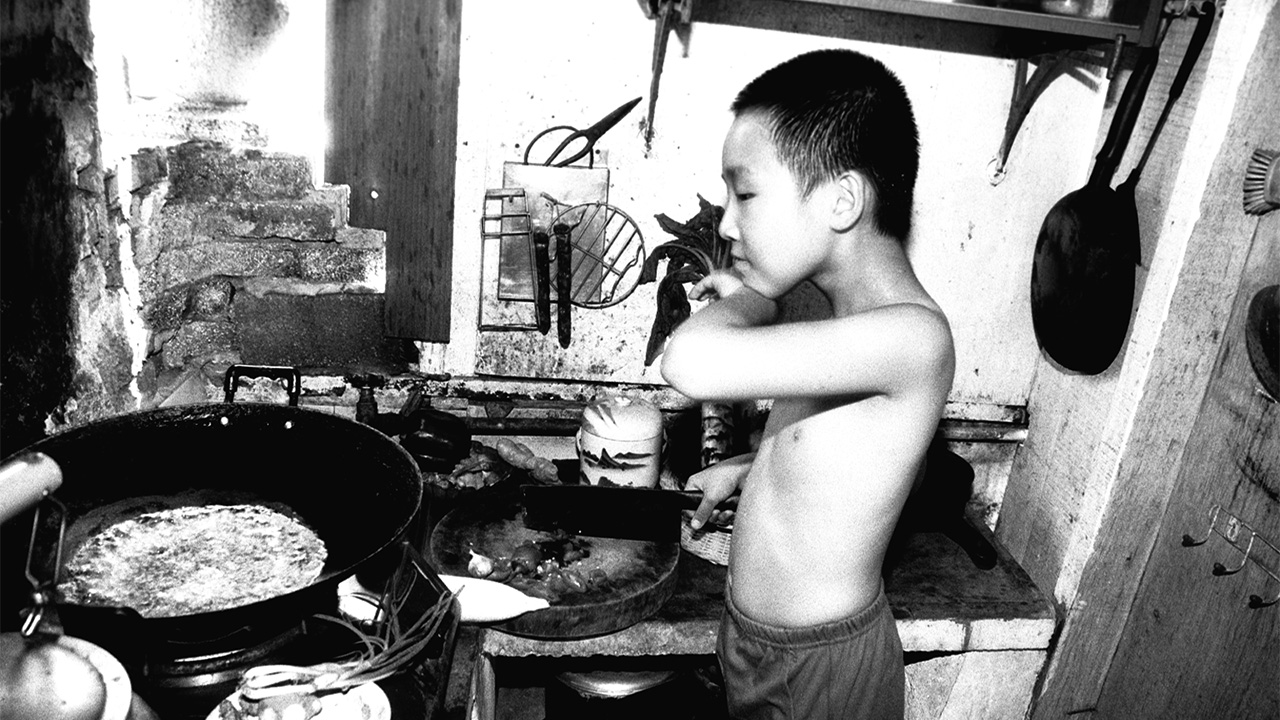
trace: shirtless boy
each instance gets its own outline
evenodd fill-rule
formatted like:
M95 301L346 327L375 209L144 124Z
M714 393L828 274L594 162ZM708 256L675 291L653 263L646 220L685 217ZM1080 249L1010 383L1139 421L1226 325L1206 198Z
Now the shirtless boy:
M906 254L918 160L918 136L909 101L898 79L878 61L851 51L827 50L799 55L746 85L731 107L735 116L721 151L727 197L720 234L732 242L733 270L715 272L691 288L690 298L714 300L677 328L664 352L662 375L674 387L691 398L709 400L772 399L770 413L757 452L724 461L689 478L688 486L705 492L692 524L705 524L715 504L740 490L733 530L726 605L717 651L725 678L730 712L736 718L902 718L904 696L902 648L883 590L882 562L897 519L922 466L954 377L954 346L946 316L918 281ZM834 313L829 318L778 323L778 298L807 279L826 296Z

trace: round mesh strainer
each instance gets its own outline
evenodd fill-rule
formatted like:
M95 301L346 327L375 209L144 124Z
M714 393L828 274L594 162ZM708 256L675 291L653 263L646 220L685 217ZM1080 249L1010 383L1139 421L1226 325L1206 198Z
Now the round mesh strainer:
M570 301L575 305L586 308L605 308L619 303L626 299L636 287L646 256L642 234L634 221L623 211L606 203L577 204L559 214L553 224L553 229L558 232L568 229L571 251ZM558 270L551 272L552 278L558 275Z

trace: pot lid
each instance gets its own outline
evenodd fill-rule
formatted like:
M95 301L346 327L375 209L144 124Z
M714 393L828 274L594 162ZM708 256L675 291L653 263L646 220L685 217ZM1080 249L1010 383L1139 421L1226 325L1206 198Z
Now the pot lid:
M653 404L643 399L624 396L618 396L595 402L584 408L582 420L582 429L600 437L613 440L647 440L662 433L662 416L660 410Z

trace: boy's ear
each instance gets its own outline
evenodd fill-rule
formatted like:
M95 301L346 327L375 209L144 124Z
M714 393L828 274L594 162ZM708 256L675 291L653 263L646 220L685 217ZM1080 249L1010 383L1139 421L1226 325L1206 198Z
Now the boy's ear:
M846 171L833 180L835 196L832 208L831 223L833 229L838 232L845 232L857 225L867 208L869 186L863 174L853 171Z

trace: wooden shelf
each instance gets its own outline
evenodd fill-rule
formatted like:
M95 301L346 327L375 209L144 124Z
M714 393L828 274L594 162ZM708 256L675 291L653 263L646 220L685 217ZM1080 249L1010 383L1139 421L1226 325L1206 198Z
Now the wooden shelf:
M792 0L792 2L868 10L893 14L971 23L979 25L1012 28L1102 40L1114 41L1117 36L1124 36L1126 43L1149 45L1154 38L1155 20L1158 16L1158 6L1153 3L1117 3L1116 16L1128 16L1130 23L1043 11L1039 2L994 2L988 3L945 0Z
M1100 53L1114 64L1119 49L1151 46L1155 42L1162 6L1158 0L1114 0L1116 7L1109 21L1042 11L1041 0L806 0L693 0L691 19L694 24L705 22L815 35L961 53L1023 59L1064 51Z

